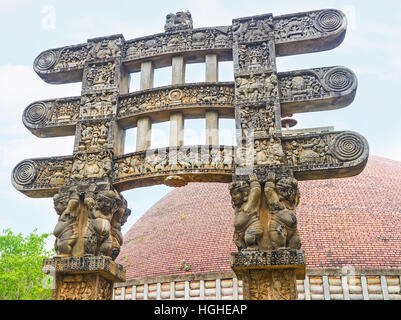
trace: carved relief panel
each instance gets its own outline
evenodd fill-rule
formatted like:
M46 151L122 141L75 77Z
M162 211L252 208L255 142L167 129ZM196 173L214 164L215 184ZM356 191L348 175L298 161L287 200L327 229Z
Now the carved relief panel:
M23 122L28 128L45 127L59 126L71 124L75 124L78 118L79 110L80 105L79 98L67 98L65 99L61 99L45 101L36 102L29 105L25 110L23 114Z
M92 152L104 150L113 148L113 133L112 133L114 125L112 122L105 121L99 122L90 121L82 122L77 126L76 144L73 151L78 152L87 151Z
M112 171L113 166L112 155L110 151L104 151L100 152L94 153L79 152L74 155L74 159L71 174L71 179L81 179L98 178L111 177Z
M106 92L98 92L91 94L84 94L81 99L80 116L81 119L92 119L108 117L113 115L116 113L117 103L117 94L110 93Z
M116 85L120 82L118 77L119 73L116 68L116 64L113 62L105 62L107 63L90 64L85 68L83 82L83 91L88 91L110 89L116 89Z
M162 111L170 108L174 108L181 105L224 105L226 104L230 106L233 102L234 96L234 89L231 84L205 84L203 85L193 85L177 86L173 89L159 89L136 93L131 94L121 97L118 116L121 117L143 113L147 112Z
M232 34L233 32L233 41L238 43L251 42L257 42L266 40L270 39L274 37L273 22L273 17L270 13L265 15L255 16L247 18L233 19Z
M137 40L127 41L125 48L125 60L133 60L155 55L191 50L221 48L227 48L231 49L232 41L231 27L221 27L217 28L188 29L170 33L160 34L150 37L145 37Z
M233 56L234 62L234 66L236 75L253 73L270 72L276 70L276 66L274 48L274 43L271 41L265 41L263 42L247 44L234 44L234 51L238 53Z

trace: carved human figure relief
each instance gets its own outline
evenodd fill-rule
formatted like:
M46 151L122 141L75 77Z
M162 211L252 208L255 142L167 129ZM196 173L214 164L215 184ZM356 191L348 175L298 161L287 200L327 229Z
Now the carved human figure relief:
M235 230L234 235L234 241L239 250L246 249L258 249L258 243L263 233L263 228L260 221L259 214L261 194L262 191L261 186L255 174L251 174L249 177L249 182L241 181L233 182L230 186L230 191L233 207L235 210L234 226Z
M270 219L268 229L271 245L273 249L280 249L285 248L296 249L300 249L301 245L300 239L297 227L297 218L295 212L296 206L298 205L300 197L296 179L290 174L277 174L270 170L267 175L267 180L264 187L264 192L267 206L270 212Z

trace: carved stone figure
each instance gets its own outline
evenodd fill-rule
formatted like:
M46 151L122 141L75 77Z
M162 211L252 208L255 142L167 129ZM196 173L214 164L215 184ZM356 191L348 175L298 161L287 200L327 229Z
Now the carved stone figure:
M185 11L181 11L174 14L173 13L169 13L166 17L166 21L164 29L167 32L182 30L192 29L193 27L192 17L190 12L189 11L183 12Z
M56 237L55 248L59 257L77 257L87 255L102 255L111 257L113 260L117 257L122 241L121 227L125 222L130 213L125 199L110 185L93 183L89 185L77 183L61 188L59 193L54 196L55 209L60 216L54 231Z
M253 174L249 176L249 183L243 181L233 182L230 186L230 192L232 200L232 204L235 211L234 225L235 229L234 236L234 241L239 250L246 249L250 249L257 250L259 240L263 233L263 228L259 218L259 214L261 195L261 186L256 175Z
M264 192L268 209L270 210L271 216L268 227L271 244L274 249L290 248L293 249L300 249L301 245L299 234L297 228L297 220L295 210L299 202L299 191L297 185L297 180L289 174L281 174L277 176L274 172L269 172L264 188Z
M54 203L54 207L58 215L60 216L53 232L53 233L56 238L55 245L55 249L58 255L62 257L65 256L71 256L73 248L78 238L78 218L79 214L78 209L80 198L76 187L69 190L62 189L53 197Z
M123 42L121 38L119 38L112 40L104 39L96 43L91 42L89 45L90 50L89 51L88 55L90 59L104 59L119 56L120 54L121 49L123 45Z

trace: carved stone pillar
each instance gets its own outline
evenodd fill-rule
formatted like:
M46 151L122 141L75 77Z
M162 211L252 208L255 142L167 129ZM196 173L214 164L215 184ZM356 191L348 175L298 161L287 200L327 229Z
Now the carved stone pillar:
M59 258L45 259L43 262L42 272L53 276L54 280L55 286L52 292L52 300L112 300L113 286L114 282L120 282L125 281L125 272L122 266L115 263L111 258L102 256L99 257L89 256L78 258Z
M233 19L233 51L235 86L235 109L238 150L236 161L236 168L230 190L235 213L234 226L234 241L240 252L233 254L232 268L244 282L244 298L261 300L284 299L296 300L296 269L305 268L302 250L295 262L286 254L288 250L299 250L301 245L297 227L295 211L299 198L297 184L292 171L288 168L282 146L280 95L280 87L276 68L274 24L272 15L268 14L256 17ZM302 272L298 272L298 276L305 276Z
M283 250L257 251L244 251L231 254L231 265L238 278L243 281L243 296L244 300L298 300L296 284L296 279L304 279L305 275L305 259L303 251L290 249Z
M172 57L172 84L181 84L185 83L185 64L184 57L182 56L176 56Z
M89 39L88 44L89 51L84 61L81 102L77 121L70 180L62 186L54 196L54 206L59 218L54 230L56 257L45 265L53 264L56 277L53 299L110 299L114 281L121 281L122 267L112 262L118 256L123 240L121 229L130 213L126 201L112 184L114 163L113 158L123 153L125 132L119 125L116 118L119 93L128 91L128 75L122 63L121 52L125 41L121 34L108 37Z
M181 146L183 145L184 133L184 120L182 112L172 112L170 115L170 138L169 136L170 143L170 147L177 146Z
M218 145L219 143L219 120L218 111L212 110L208 110L205 112L206 132L206 145Z
M218 58L216 54L206 54L205 59L205 66L206 82L218 82Z
M137 125L136 146L136 151L142 151L146 150L150 147L151 141L151 130L152 126L151 121L149 117L143 117L139 119L138 118Z
M143 90L153 88L154 82L154 69L152 61L146 61L141 64L140 84L140 89Z

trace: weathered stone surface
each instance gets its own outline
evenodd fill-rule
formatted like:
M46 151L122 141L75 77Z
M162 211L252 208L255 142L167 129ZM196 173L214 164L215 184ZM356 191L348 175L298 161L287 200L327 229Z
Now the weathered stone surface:
M121 35L116 35L106 38L112 40L99 49L104 39L98 38L83 44L44 51L35 59L34 68L38 75L48 82L55 83L77 82L81 80L86 57L104 60L110 57L120 56L128 72L140 71L141 60L158 57L155 61L155 67L161 67L168 66L171 62L171 57L175 55L181 55L188 58L188 62L194 63L204 61L204 57L198 53L206 51L212 51L218 53L220 60L232 60L232 54L233 42L244 42L244 37L251 39L246 41L255 43L264 39L267 34L275 39L277 56L291 55L332 49L340 44L344 37L346 29L346 19L344 14L338 10L328 9L273 17L272 14L235 19L232 26L192 29L192 18L188 17L185 12L174 14L169 14L166 32L136 39L124 41Z
M256 250L243 250L239 252L231 254L231 265L239 280L243 280L243 294L245 300L297 300L296 279L304 279L305 275L305 257L303 251L299 250L287 250L260 251Z
M113 282L125 281L125 272L122 265L117 264L107 257L101 256L87 256L79 258L59 258L45 259L43 262L42 272L53 276L55 283L55 289L53 289L52 298L54 300L112 300Z
M303 277L304 263L295 210L299 200L297 180L352 176L364 170L368 155L368 144L362 136L350 131L339 132L318 130L281 132L282 116L292 113L331 110L349 105L355 97L357 82L354 72L342 67L328 67L277 73L276 57L331 49L340 44L345 34L346 22L344 14L336 10L328 9L274 17L271 13L234 19L231 26L194 29L190 11L167 14L164 33L126 41L121 34L91 39L87 43L43 51L34 61L34 70L44 80L50 83L82 82L81 96L33 102L24 110L23 123L37 137L53 137L76 134L72 156L24 160L15 167L12 174L12 183L20 191L32 197L53 197L56 211L60 217L54 231L58 257L71 260L52 260L49 264L60 269L54 299L110 299L110 285L115 279L113 271L87 267L88 261L99 259L115 259L122 243L121 226L130 214L127 203L119 192L132 188L163 183L177 188L193 181L216 182L232 182L230 190L236 214L234 240L240 252L233 255L233 266L244 280L244 296L252 299L296 299L295 276ZM204 146L183 146L184 118L207 118L207 140ZM218 146L218 117L236 118L237 147ZM151 124L170 120L170 147L150 150ZM185 63L206 62L206 78L203 84L185 84ZM172 85L154 89L154 69L172 65ZM234 83L218 83L218 61L234 61ZM124 154L125 129L137 126L137 152ZM129 93L129 72L141 71L140 92Z
M110 166L110 156L107 152L79 153L75 154L75 161L73 166L71 157L60 157L24 160L13 169L12 180L13 184L16 189L31 197L49 197L54 195L61 186L73 177L80 178L112 178L115 186L120 192L135 187L148 186L164 183L164 179L169 175L182 176L186 182L231 182L233 173L238 172L237 180L246 180L253 167L259 175L265 174L265 170L274 170L280 166L268 152L272 147L281 148L276 144L269 143L258 148L253 144L242 150L239 157L234 157L239 151L231 146L214 146L213 148L204 146L183 146L177 156L175 151L170 155L170 148L163 148L136 152L113 158L114 166ZM365 166L369 155L369 147L366 141L361 135L351 131L333 132L311 132L283 135L281 145L285 165L291 167L297 180L324 179L353 176L359 174ZM256 163L252 156L259 153ZM217 158L212 160L211 155ZM255 141L265 141L265 139Z

